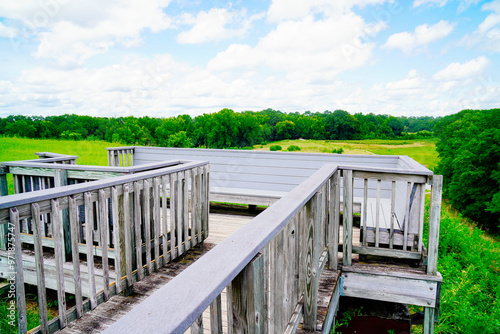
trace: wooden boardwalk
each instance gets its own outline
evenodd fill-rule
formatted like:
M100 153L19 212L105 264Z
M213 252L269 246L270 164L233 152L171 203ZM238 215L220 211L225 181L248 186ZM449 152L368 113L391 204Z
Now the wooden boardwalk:
M85 314L80 319L70 323L60 332L69 334L82 333L100 333L141 302L158 290L220 242L251 220L252 216L230 214L210 213L210 232L202 247L197 247L190 250L181 258L170 263L133 285L133 292L128 296L116 295L106 302L98 306L92 311ZM334 285L337 279L337 272L325 269L320 279L320 294L318 300L318 328L320 328L326 313ZM227 310L226 295L225 290L222 294L223 330L227 333ZM204 313L204 324L205 332L210 333L210 318L208 312Z

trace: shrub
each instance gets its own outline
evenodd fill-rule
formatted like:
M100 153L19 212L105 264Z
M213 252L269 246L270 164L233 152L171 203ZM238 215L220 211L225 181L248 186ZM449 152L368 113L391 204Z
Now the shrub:
M299 147L295 145L290 145L287 149L287 151L299 151L301 150L300 147Z
M273 145L270 147L270 151L278 151L282 150L282 147L278 145Z
M333 153L337 154L341 154L345 151L341 148L337 149L333 149L332 152Z

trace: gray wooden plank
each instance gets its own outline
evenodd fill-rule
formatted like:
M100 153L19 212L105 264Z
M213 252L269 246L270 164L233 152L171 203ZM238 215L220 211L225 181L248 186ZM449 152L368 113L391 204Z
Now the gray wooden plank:
M429 217L428 251L427 272L430 275L437 275L438 244L439 240L439 227L440 223L441 203L442 192L443 178L441 175L434 175L432 179L431 202Z
M45 274L43 256L43 250L41 241L42 229L40 218L40 213L38 204L34 203L32 206L32 221L33 227L34 237L37 242L35 242L35 261L37 269L37 295L39 312L40 326L43 332L48 333L48 320L47 297L45 285Z
M23 265L22 256L22 246L20 238L20 223L19 216L18 212L16 208L10 208L10 222L9 227L13 229L15 238L14 242L15 250L14 248L15 256L15 275L16 297L16 304L18 312L18 331L23 334L27 332L27 326L26 305L24 283Z
M57 282L58 314L61 329L67 325L66 305L65 287L64 280L64 273L63 250L62 236L61 225L61 219L59 206L59 202L56 200L52 200L52 217L51 215L52 222L54 241L54 252L56 263L56 272L57 270L56 278Z
M109 270L108 251L109 247L108 232L109 223L108 206L108 199L105 195L104 189L100 189L99 192L98 210L99 214L100 234L100 239L102 250L102 254L101 261L102 259L103 277L103 291L104 301L108 300L110 295L109 288L110 281L109 274Z
M82 293L80 271L80 267L78 247L78 228L77 211L77 207L76 202L74 196L69 196L69 218L71 233L71 238L70 242L72 253L73 274L75 290L76 316L78 319L83 314Z
M88 287L88 295L90 298L90 308L93 309L97 306L97 295L95 279L95 271L93 250L94 234L94 220L93 203L90 192L86 192L84 196L85 198L85 214L86 236L86 247L87 251L86 255L87 261L87 271L89 284Z

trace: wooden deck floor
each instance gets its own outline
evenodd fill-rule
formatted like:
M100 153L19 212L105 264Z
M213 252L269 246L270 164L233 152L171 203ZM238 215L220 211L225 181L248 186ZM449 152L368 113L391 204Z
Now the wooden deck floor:
M146 277L141 281L134 284L132 294L126 297L121 295L114 296L108 301L98 306L92 311L85 314L82 318L69 324L61 333L100 333L137 305L162 287L200 257L252 219L252 216L247 216L228 214L210 213L210 233L202 248L195 248L189 251L181 258L163 267L158 271ZM318 301L318 328L320 328L327 310L332 290L332 284L337 278L337 271L324 270L320 282L320 295ZM227 319L226 315L226 295L224 290L222 297L223 319ZM209 319L208 312L204 313L204 327L209 334ZM224 332L227 332L227 320L223 320Z

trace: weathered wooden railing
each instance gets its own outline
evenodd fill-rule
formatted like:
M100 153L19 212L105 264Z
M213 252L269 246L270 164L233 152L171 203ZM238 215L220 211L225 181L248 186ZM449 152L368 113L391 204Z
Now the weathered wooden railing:
M317 312L318 278L327 263L329 270L337 270L338 261L340 222L340 197L345 203L343 215L343 262L338 268L351 267L353 256L353 174L366 185L365 179L400 181L416 183L417 187L428 179L400 171L360 170L332 165L325 165L312 176L220 244L105 331L105 333L125 333L146 332L181 333L191 328L191 333L202 333L204 326L210 328L212 333L232 332L255 333L294 333L302 320L304 330L316 330ZM387 241L387 251L379 234L379 242L370 242L366 236L354 251L360 253L375 253L380 250L383 256L397 258L413 258L413 254L422 249L409 247L397 249L396 237L392 236ZM429 230L428 276L424 273L425 279L437 274L434 267L437 259L437 242L439 227L439 196L435 193ZM329 333L339 299L330 304L329 314L323 326L323 333ZM221 303L221 293L227 290L227 319L222 320ZM334 296L339 296L343 280L338 280ZM434 308L436 304L419 303L427 309ZM416 239L416 245L420 244L422 233ZM211 316L203 318L203 312L208 312ZM392 234L402 233L393 228ZM419 213L418 219L423 220L423 216ZM409 252L412 256L401 256ZM434 177L434 183L441 177ZM420 212L421 202L417 205Z
M108 166L121 166L125 167L134 165L134 153L135 147L130 145L130 147L108 148Z
M178 162L168 167L91 182L7 196L0 197L0 225L7 225L9 230L7 250L1 252L0 271L10 280L15 282L15 286L19 333L27 333L25 283L35 284L39 290L37 295L41 325L34 332L50 333L56 331L106 300L111 296L127 289L134 283L204 240L208 234L208 214L209 204L208 191L209 169L207 162ZM49 321L47 315L48 299L46 289L57 290L58 317ZM65 240L63 227L66 211L70 227L69 245L72 261L64 261ZM33 235L22 234L23 221L29 225ZM67 310L67 294L73 295L75 305ZM24 242L29 237L34 245L34 251ZM98 226L98 235L94 236L95 228L84 228L90 225ZM84 209L83 214L78 209L81 205Z

